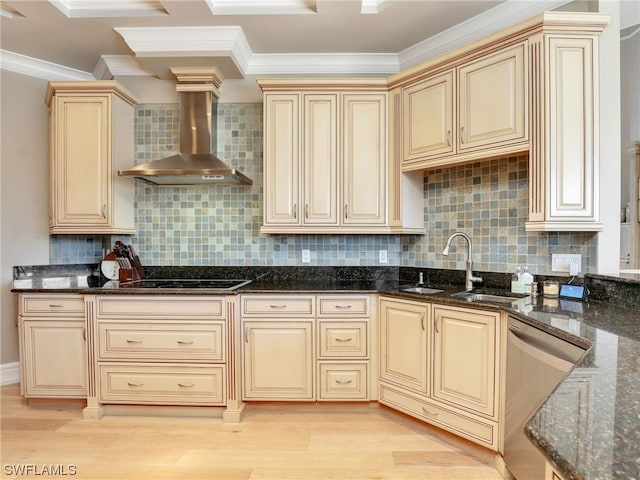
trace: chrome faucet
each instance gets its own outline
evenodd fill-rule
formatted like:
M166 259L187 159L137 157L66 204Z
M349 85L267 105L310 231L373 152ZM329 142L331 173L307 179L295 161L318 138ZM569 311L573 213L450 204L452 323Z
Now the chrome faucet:
M483 278L474 276L472 271L473 267L472 256L472 241L470 237L466 234L462 232L454 232L448 239L442 252L442 255L447 256L449 255L449 251L450 245L452 241L455 237L460 236L466 239L468 247L467 252L466 270L465 285L465 289L468 291L473 289L473 282L483 282Z

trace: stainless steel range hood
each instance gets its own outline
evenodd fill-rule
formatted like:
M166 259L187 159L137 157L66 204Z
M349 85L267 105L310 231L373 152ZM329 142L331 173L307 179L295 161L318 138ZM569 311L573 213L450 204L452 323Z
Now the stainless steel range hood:
M180 99L179 127L180 143L179 153L162 159L135 166L129 169L118 171L118 175L133 177L151 184L162 185L186 185L207 184L230 185L251 185L252 181L241 172L222 161L214 154L216 147L217 102L219 95L218 88L221 82L221 77L217 69L188 68L170 69L178 79L177 89Z

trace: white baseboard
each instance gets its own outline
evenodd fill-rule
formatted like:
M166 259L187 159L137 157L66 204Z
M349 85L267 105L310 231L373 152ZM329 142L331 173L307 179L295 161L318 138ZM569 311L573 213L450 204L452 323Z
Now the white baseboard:
M19 383L20 381L20 375L19 362L11 362L13 363L1 364L0 367L0 386L2 386Z

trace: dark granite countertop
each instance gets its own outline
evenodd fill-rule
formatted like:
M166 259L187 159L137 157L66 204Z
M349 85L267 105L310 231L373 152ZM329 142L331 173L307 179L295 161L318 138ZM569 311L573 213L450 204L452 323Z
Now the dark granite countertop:
M397 267L352 269L318 268L309 276L303 267L278 267L274 269L252 269L240 267L224 270L206 269L188 272L197 278L247 278L253 281L232 293L381 293L401 298L485 309L506 311L521 320L588 348L586 353L525 426L526 433L568 480L621 480L640 479L640 322L637 304L628 306L630 294L638 302L640 282L591 274L584 280L599 301L582 302L539 297L531 303L526 299L512 304L470 303L450 295L464 289L462 285L433 285L445 289L441 294L423 295L403 292L402 288L410 286L412 282L397 280L403 276ZM47 266L39 269L16 267L13 292L92 293L141 293L130 290L125 292L113 283L106 287L89 287L86 278L96 266L78 266L74 268L59 268ZM181 277L184 271L163 267L148 272L155 278ZM181 294L212 294L204 292L182 290ZM602 298L620 300L621 305L605 302ZM412 268L406 278L416 278ZM163 291L143 291L147 293L176 293Z

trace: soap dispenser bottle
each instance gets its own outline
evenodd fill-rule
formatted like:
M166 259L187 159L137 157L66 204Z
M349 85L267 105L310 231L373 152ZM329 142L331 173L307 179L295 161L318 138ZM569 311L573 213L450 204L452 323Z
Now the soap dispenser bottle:
M532 286L534 279L533 275L528 271L528 266L525 266L524 269L523 273L521 274L520 279L523 285L523 293L531 294L532 292Z
M521 270L520 266L518 266L516 271L517 272L512 275L511 284L511 292L516 293L522 293Z

